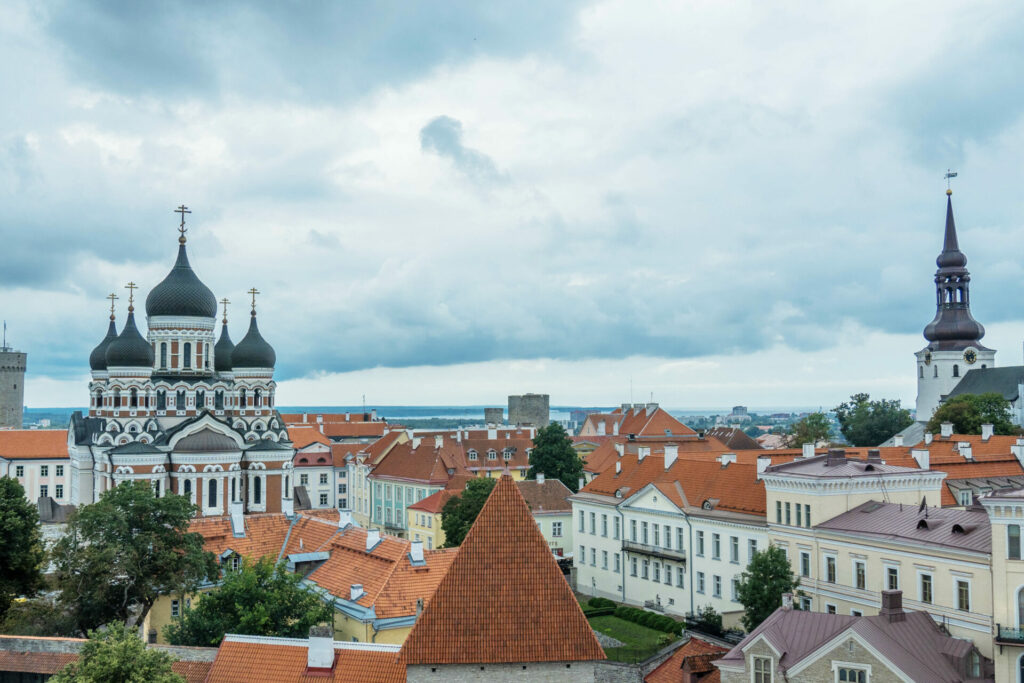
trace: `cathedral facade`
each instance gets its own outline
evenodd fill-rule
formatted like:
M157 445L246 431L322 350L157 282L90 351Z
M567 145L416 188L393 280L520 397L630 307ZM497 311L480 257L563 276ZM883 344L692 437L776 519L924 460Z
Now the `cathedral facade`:
M150 482L156 494L174 493L190 497L202 516L292 511L292 447L284 423L275 408L274 351L258 330L255 297L258 292L254 288L248 331L236 346L228 333L226 300L219 339L215 338L219 305L212 291L202 283L189 264L183 219L176 261L168 276L149 292L145 302L146 336L139 331L134 316L134 283L129 283L128 318L118 332L112 300L108 334L90 354L89 410L73 414L68 434L71 504L93 503L105 491L122 482L141 479Z

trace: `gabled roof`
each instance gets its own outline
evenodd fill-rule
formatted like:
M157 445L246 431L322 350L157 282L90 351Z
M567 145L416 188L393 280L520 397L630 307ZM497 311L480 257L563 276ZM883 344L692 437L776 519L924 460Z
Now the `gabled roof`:
M721 426L713 428L705 432L705 436L719 440L730 450L761 450L761 445L754 439L738 428Z
M318 443L329 446L331 445L331 441L325 434L321 433L317 425L288 425L287 428L289 438L292 442L295 449L301 449L313 444Z
M452 475L449 470L454 474L466 473L464 454L458 444L452 443L450 439L446 439L440 448L436 448L433 439L426 438L421 440L418 448L414 448L414 441L396 444L375 466L371 475L376 478L383 477L439 486L444 486Z
M638 405L615 409L610 413L593 413L588 415L581 430L581 434L585 433L589 436L591 431L598 431L598 424L604 424L604 435L613 435L617 424L619 435L625 436L629 434L653 436L671 434L675 435L688 434L696 434L693 430L682 423L656 404Z
M68 434L66 430L0 430L0 458L11 459L65 459L69 457L67 444Z
M981 368L970 369L947 396L945 400L965 394L999 393L1005 399L1012 402L1017 400L1019 395L1019 385L1024 383L1024 366L1009 366L1005 367Z
M927 507L920 513L918 506L869 501L815 526L816 529L852 534L865 535L897 542L902 541L981 553L991 553L991 527L988 515L983 509L968 509Z
M459 493L450 489L445 489L436 492L426 497L415 503L408 506L408 509L435 514L440 513L444 506L451 497Z
M569 498L573 493L560 479L546 478L543 483L533 480L516 481L516 484L527 503L532 514L553 513L571 513L571 502Z
M313 682L364 683L402 683L406 680L404 667L396 661L396 647L391 645L339 642L334 643L335 658L331 671L307 672L308 658L308 640L227 634L221 644L210 670L209 681L220 683L302 683Z
M452 565L402 647L401 659L409 665L552 662L603 660L605 655L511 476L502 475L463 542Z
M722 657L729 649L705 641L695 637L691 637L686 643L680 647L666 660L644 678L644 683L679 683L683 680L682 673L684 667L690 672L698 674L707 674L699 679L700 683L720 683L720 673L714 666L712 662Z

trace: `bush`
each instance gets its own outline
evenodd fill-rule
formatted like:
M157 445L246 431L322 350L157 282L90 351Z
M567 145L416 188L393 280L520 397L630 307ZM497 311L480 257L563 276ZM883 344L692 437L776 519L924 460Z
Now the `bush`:
M633 607L621 606L614 609L614 615L618 618L636 623L649 628L671 634L679 634L681 624L668 616ZM593 608L584 611L589 616Z
M588 605L593 608L616 608L616 604L612 600L601 597L593 597L588 600Z

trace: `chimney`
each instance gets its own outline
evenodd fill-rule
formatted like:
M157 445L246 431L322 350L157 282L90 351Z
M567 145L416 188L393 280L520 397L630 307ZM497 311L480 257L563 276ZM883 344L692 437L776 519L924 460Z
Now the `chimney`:
M364 592L362 584L351 584L350 589L350 600L354 602L363 596Z
M914 449L910 452L912 456L917 463L919 468L923 470L930 470L930 453L928 449Z
M620 425L618 420L615 420L612 425L613 429L613 435L617 436L619 433Z
M412 438L412 446L413 450L417 450L420 445L422 440L422 438L417 436Z
M869 449L867 452L867 462L872 463L876 463L881 464L882 460L880 454L880 450L876 448L877 449Z
M924 441L925 445L930 445L934 439L934 435L930 432L929 432L924 435Z
M585 484L585 480L582 476L578 480L578 490L584 488Z
M334 652L333 629L329 624L319 624L310 627L308 638L308 650L307 669L332 670L334 663Z
M245 537L245 533L243 509L243 505L241 501L229 502L229 509L233 536L237 538Z
M345 421L348 422L350 421L350 412L348 411L346 411L345 416Z
M317 423L322 425L323 421L323 416L322 414L318 414L317 416L316 414L316 421Z
M322 420L320 423L319 421L318 428L320 433L323 434L324 426Z
M497 440L497 428L488 428L487 432L487 436L488 440Z
M888 622L893 623L905 621L906 615L902 607L902 592L899 590L883 590L881 597L881 607L879 611L879 616L886 618Z
M973 461L972 447L969 442L958 442L958 450L961 456L962 456L968 461Z
M940 426L940 433L943 438L948 438L952 436L953 432L953 423L949 422L943 422Z
M416 603L416 617L417 621L422 612L424 607L424 603L423 598L417 598Z
M543 485L545 480L545 474L542 472L538 472L536 475L536 481L538 485Z
M290 497L285 498L283 497L281 501L282 505L282 512L286 517L290 518L294 517L294 499Z
M757 459L757 470L758 474L765 472L771 464L771 456L767 455L759 455Z
M606 424L602 418L597 425L597 431L598 435L606 435Z
M638 448L638 461L642 461L644 458L650 454L650 447L646 446L642 446Z
M815 445L812 441L812 443L806 443L802 445L802 456L805 458L810 458L815 456Z
M986 423L981 425L981 437L983 441L988 441L994 434L994 425L990 423Z
M664 461L665 469L668 470L676 461L678 457L678 446L674 444L666 444L664 447Z
M411 563L415 564L424 562L424 556L423 541L413 541L410 545L410 549L409 554Z
M366 552L369 552L380 543L380 534L379 530L368 530L366 538Z
M353 521L351 511L347 510L339 510L339 528L343 529L347 526L353 524Z
M441 434L437 434L439 435L435 435L434 444L435 449L439 449L443 447L444 440L444 436Z
M782 603L781 608L788 611L793 609L793 594L789 592L782 594Z
M377 421L377 413L376 409L371 409L371 421Z
M619 442L615 444L615 449L617 453L618 457L622 457L624 454L624 444L620 442Z
M826 466L843 465L846 461L845 449L829 448L827 452L826 461Z
M620 474L621 472L621 461L617 460L615 463L615 469L616 475Z
M1018 443L1010 446L1011 453L1013 454L1021 465L1024 466L1024 444L1020 444L1021 439L1017 439Z
M307 413L303 413L302 420L303 424L308 423L308 415Z
M904 434L896 434L893 438L895 447L904 447Z
M462 442L462 431L461 429L457 429L455 436L456 440L456 442L461 444Z
M737 457L735 453L724 453L716 460L721 463L723 468L727 467L730 463L734 463L737 461Z

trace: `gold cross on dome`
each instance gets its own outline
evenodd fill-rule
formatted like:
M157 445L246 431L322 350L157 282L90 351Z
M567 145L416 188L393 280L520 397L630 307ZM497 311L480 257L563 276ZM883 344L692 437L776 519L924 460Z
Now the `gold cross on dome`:
M179 229L180 236L179 237L179 242L183 244L186 241L185 234L187 230L185 227L185 215L192 212L184 205L182 205L173 211L181 215L181 221Z
M223 321L226 325L227 321L227 306L230 302L225 296L220 302L223 306Z
M254 287L247 291L252 297L252 311L255 315L255 305L256 295L261 293Z
M110 301L110 319L114 321L115 315L115 302L119 297L114 293L110 293L107 297Z
M133 311L134 291L138 287L135 283L130 281L124 288L129 289L129 312Z

